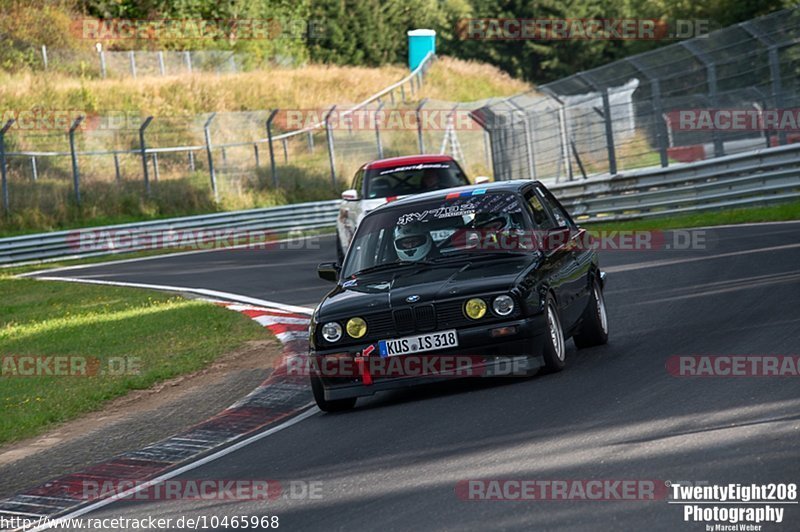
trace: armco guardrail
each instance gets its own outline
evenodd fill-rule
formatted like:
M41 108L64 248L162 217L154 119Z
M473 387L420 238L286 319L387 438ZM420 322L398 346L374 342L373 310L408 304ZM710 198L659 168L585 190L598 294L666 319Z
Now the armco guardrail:
M607 221L643 218L715 209L781 202L800 198L800 143L665 168L644 169L615 175L549 186L579 221ZM151 248L150 238L172 233L179 235L188 232L202 233L206 239L226 239L256 231L263 231L275 234L294 231L334 227L340 200L331 200L277 207L170 219L23 236L0 239L0 266L137 251ZM119 247L120 234L127 243L139 240L145 244ZM175 246L182 241L178 235Z
M551 185L551 189L564 203L567 208L581 221L625 220L724 208L779 202L800 198L800 143L712 159L689 164L676 165L666 168L645 169L627 172L613 176Z
M256 232L267 234L279 234L333 227L338 213L339 200L332 200L250 210L175 218L169 219L20 236L0 239L0 266L18 265L28 263L88 257L154 249L153 242L160 242L163 247L180 247L192 244L197 247L210 246L222 240L235 243L237 239L246 241Z

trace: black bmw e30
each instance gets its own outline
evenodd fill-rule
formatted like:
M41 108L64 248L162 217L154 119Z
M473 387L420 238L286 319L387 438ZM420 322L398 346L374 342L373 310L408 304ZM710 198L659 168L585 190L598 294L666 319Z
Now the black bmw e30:
M553 373L565 366L565 340L571 337L579 348L605 344L609 336L603 292L605 277L599 266L596 252L589 246L577 245L585 234L556 199L540 182L523 180L452 188L408 197L376 209L363 218L342 264L324 263L317 268L320 278L338 283L316 308L310 326L310 380L316 402L324 412L351 409L359 397L390 389L461 376L530 375L542 369Z

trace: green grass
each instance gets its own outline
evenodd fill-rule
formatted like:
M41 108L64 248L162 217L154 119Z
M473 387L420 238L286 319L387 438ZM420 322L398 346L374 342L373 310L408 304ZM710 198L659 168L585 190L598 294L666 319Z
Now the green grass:
M246 341L265 337L268 333L259 325L237 313L212 304L151 291L31 280L0 276L0 357L21 356L65 356L92 357L104 368L110 359L134 361L139 367L139 374L82 376L9 376L8 359L4 359L4 373L0 378L0 445L36 435L53 425L102 408L107 402L133 390L146 389L161 381L204 368L220 355L239 347Z
M584 223L578 222L587 229L612 231L617 230L657 229L664 230L721 225L791 220L800 220L800 200L776 205L711 211L685 215L669 216L617 222L604 222Z

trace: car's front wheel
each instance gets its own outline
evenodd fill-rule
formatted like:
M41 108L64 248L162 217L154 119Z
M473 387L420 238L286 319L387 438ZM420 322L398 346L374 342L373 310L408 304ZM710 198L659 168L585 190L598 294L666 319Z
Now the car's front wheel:
M608 341L608 325L606 309L602 289L597 279L592 280L592 288L589 302L583 314L579 332L573 336L576 347L581 348L587 348L606 344Z
M554 372L561 371L565 366L565 339L558 311L558 307L554 298L551 294L548 294L545 309L547 329L546 337L542 353L544 361L544 368L546 372Z
M320 410L327 412L338 412L348 410L353 408L357 400L356 398L350 398L334 400L326 400L324 394L324 387L319 377L313 376L310 376L312 392L316 403Z

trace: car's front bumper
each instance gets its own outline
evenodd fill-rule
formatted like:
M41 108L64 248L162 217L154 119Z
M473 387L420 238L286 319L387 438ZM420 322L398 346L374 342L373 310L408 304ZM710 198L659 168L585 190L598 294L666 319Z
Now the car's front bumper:
M317 362L323 357L334 356L356 360L372 346L371 354L348 367L357 368L352 374L331 376L329 372L312 372L312 378L319 378L322 382L326 401L371 395L377 392L467 377L519 377L531 374L543 365L541 354L547 331L544 314L504 322L458 329L459 347L410 355L401 355L372 361L369 357L378 357L377 344L367 344L344 348L315 351L310 354ZM409 356L448 362L436 367L434 371L406 373L402 371L400 376L391 371L383 374L374 371L375 366L385 368L396 362L398 366L405 366ZM514 328L516 332L503 336L492 336L492 331L500 328ZM363 367L370 373L365 379ZM311 368L321 367L312 362ZM424 364L416 364L417 369Z

